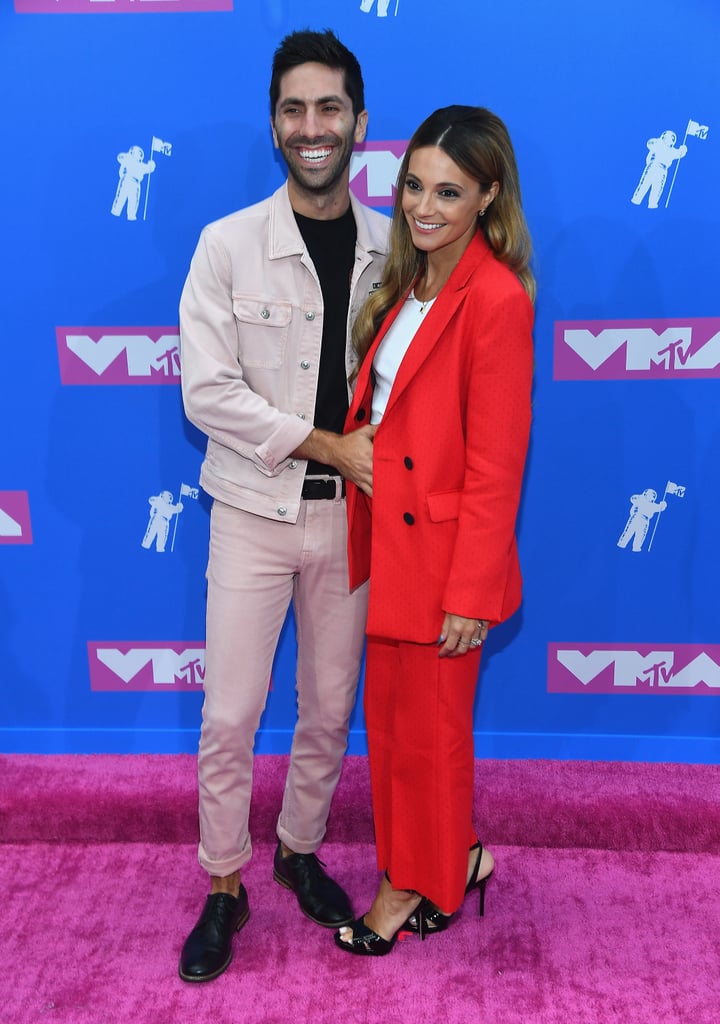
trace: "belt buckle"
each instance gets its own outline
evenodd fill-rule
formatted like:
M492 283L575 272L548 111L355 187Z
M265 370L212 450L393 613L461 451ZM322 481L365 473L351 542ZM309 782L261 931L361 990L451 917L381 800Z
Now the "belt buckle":
M336 500L341 496L342 478L332 476L318 481L322 488L324 499L334 501ZM332 484L332 493L330 493L331 486Z

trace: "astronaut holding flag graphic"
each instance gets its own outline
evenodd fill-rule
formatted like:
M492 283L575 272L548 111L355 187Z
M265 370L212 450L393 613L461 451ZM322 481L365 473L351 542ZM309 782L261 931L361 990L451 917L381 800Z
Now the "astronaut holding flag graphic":
M156 164L152 156L155 152L168 157L172 156L172 144L153 135L151 143L151 159L146 162L144 158L144 150L139 146L131 146L129 150L118 154L117 159L120 165L119 180L111 211L114 216L120 217L125 207L128 221L136 221L140 202L142 180L147 176L148 180L144 205L143 220L146 219L151 174L156 170Z
M659 138L652 138L647 141L648 154L646 158L646 165L631 200L633 204L640 205L648 193L648 209L657 209L666 183L669 170L672 164L676 162L672 180L665 204L667 208L674 185L680 161L689 152L685 141L691 136L702 140L706 139L709 127L690 118L682 144L678 147L675 133L668 130L662 132Z
M117 160L120 165L119 174L119 181L110 213L119 218L125 206L128 221L137 221L137 212L139 207L141 183L144 177L152 173L157 168L154 160L144 161L144 150L138 146L131 146L127 152L122 152L117 155Z
M165 551L171 523L174 517L173 531L170 552L174 550L178 519L184 508L182 500L173 503L173 496L170 491L164 490L158 495L149 497L150 513L147 528L141 544L143 548L150 549L154 543L157 552L161 553ZM181 483L179 490L180 500L184 497L199 500L199 488Z
M618 547L625 548L632 539L632 552L641 552L649 528L651 519L656 516L653 530L647 550L651 550L660 515L667 507L666 497L670 494L682 499L685 494L685 487L668 480L662 500L657 502L657 492L651 488L645 490L640 494L635 494L630 497L631 507L625 527L617 543Z
M640 205L649 191L648 204L648 209L657 209L665 185L669 168L674 161L683 158L687 152L687 146L683 144L679 147L675 147L676 135L671 131L663 131L658 138L652 138L647 141L648 154L646 158L646 165L631 200L633 204Z
M141 542L141 546L146 549L150 549L154 542L157 552L161 553L165 551L166 544L169 532L170 520L181 513L184 507L182 502L174 503L171 491L164 490L159 494L148 498L150 509L149 520L145 534Z

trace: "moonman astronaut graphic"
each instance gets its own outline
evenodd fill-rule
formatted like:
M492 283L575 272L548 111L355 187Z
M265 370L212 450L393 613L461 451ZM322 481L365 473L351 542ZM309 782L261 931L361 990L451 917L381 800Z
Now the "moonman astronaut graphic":
M647 141L648 154L646 158L646 164L637 187L630 201L636 205L640 205L649 191L648 209L658 209L658 204L666 182L668 171L674 160L679 160L687 154L687 145L675 146L677 136L671 131L664 131L659 138L652 138Z
M390 0L377 0L377 17L387 17ZM361 0L360 9L363 13L369 13L372 9L375 3L375 0Z
M165 489L157 496L149 496L150 513L147 528L141 544L143 548L148 549L155 543L157 552L164 553L169 532L170 522L173 516L182 512L184 507L182 503L173 504L173 494Z
M618 547L625 548L632 539L632 551L637 552L641 551L648 531L650 521L655 514L664 511L668 503L664 500L657 502L657 492L652 489L646 489L641 494L631 495L631 507L628 519L624 529L617 543Z
M156 167L155 160L144 161L144 150L138 146L132 146L128 152L118 154L117 159L120 165L119 174L119 181L116 193L110 212L117 217L121 216L123 208L126 204L127 220L132 221L136 220L140 199L141 183L145 175L153 172Z

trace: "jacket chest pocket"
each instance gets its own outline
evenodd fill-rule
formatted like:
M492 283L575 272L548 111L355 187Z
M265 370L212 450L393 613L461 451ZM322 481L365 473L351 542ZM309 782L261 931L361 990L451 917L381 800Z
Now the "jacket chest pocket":
M238 345L238 357L240 365L249 368L277 369L283 364L286 351L292 314L292 306L290 302L238 295L233 295L233 310L236 322Z

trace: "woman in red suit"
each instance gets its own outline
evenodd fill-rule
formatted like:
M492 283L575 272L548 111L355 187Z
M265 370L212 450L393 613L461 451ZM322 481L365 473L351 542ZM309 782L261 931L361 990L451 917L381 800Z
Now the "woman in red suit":
M453 106L436 111L415 131L401 167L391 234L391 251L380 288L367 300L354 329L360 367L345 432L375 423L372 496L347 483L350 575L353 588L370 577L365 702L378 863L385 874L369 913L335 935L339 947L362 956L389 953L401 927L427 932L443 930L470 888L480 888L481 906L494 858L479 844L472 822L474 760L473 707L481 649L489 627L507 618L519 607L522 586L514 531L530 427L534 279L529 268L530 240L522 210L515 158L505 124L484 108Z

